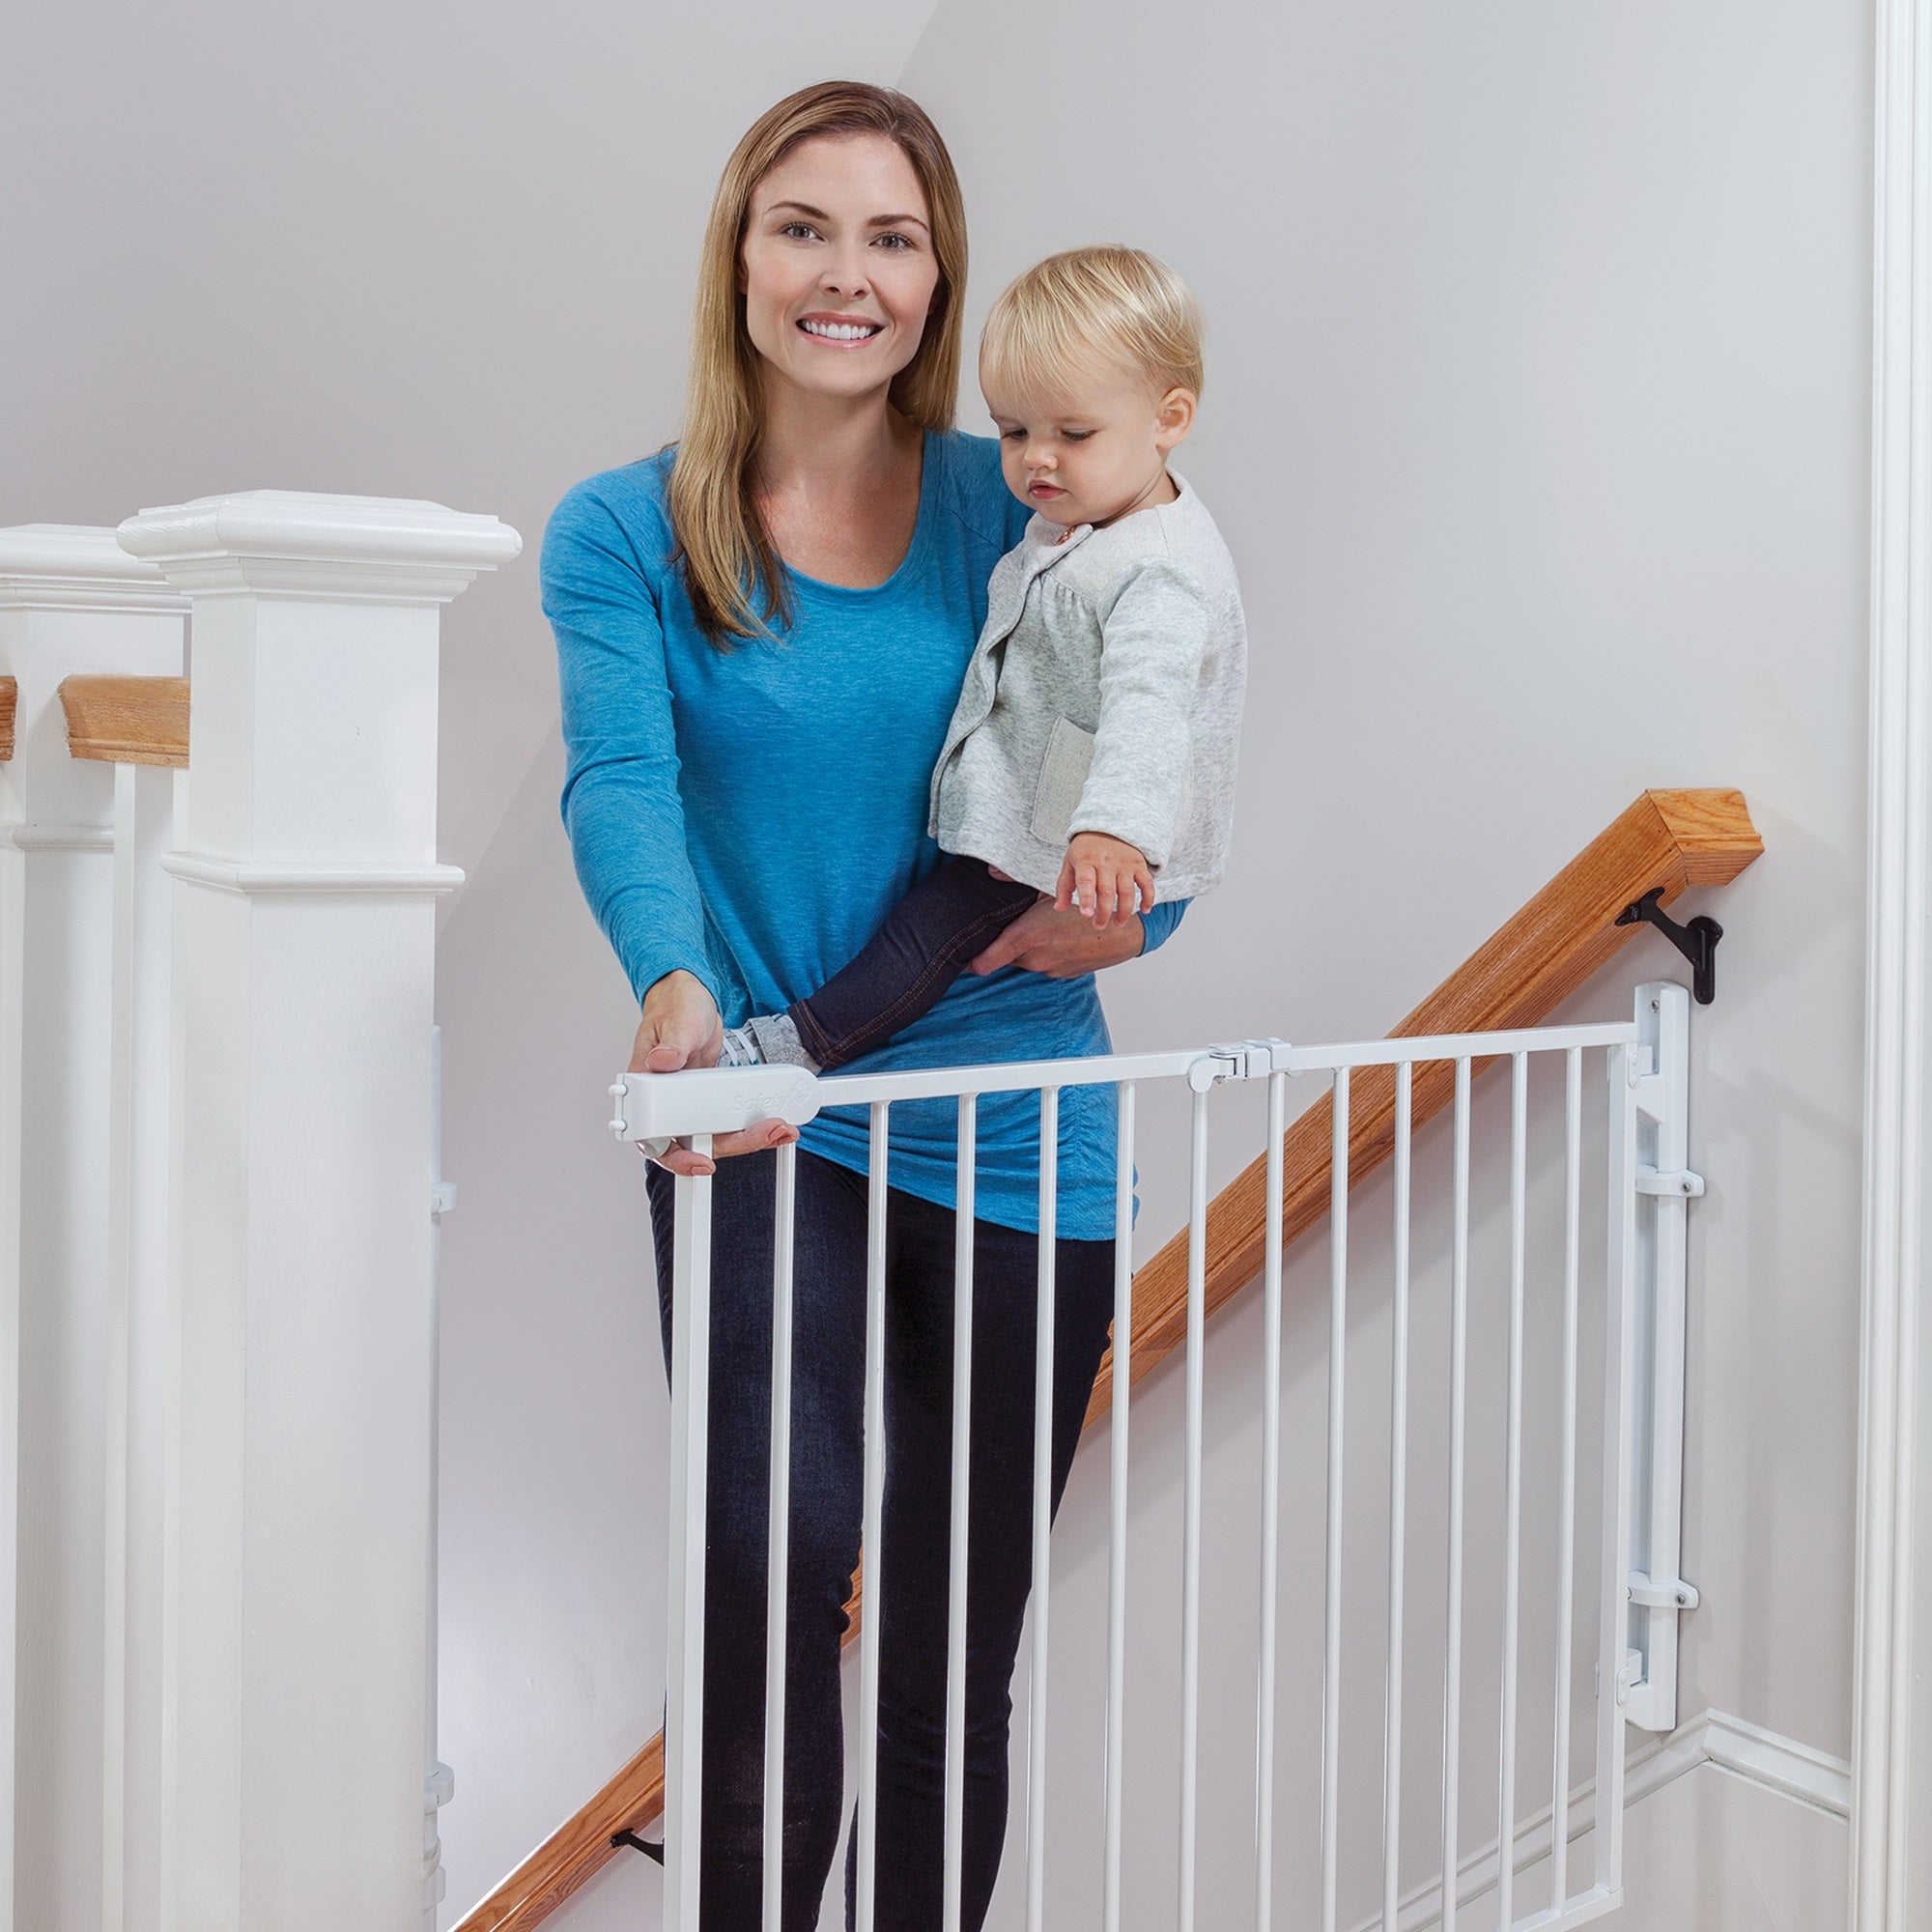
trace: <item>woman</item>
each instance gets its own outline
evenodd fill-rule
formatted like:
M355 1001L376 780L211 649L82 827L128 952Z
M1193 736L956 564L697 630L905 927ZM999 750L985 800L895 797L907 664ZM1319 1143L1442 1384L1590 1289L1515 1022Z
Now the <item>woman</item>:
M831 82L781 100L743 137L721 181L700 261L685 433L674 449L579 485L556 510L543 548L544 605L556 632L569 765L563 808L583 890L643 1004L631 1067L661 1072L715 1064L724 1025L781 1007L844 963L937 853L924 835L927 781L985 611L986 579L1028 517L1003 487L996 442L953 432L965 257L963 208L949 155L927 117L904 96ZM876 1925L923 1932L941 1919L955 1109L943 1102L898 1105L892 1114ZM812 1122L798 1153L783 1904L785 1927L812 1927L841 1826L838 1650L861 1520L867 1134L849 1109ZM715 1172L701 1912L707 1929L759 1923L773 1149L795 1131L773 1122L716 1141L715 1161L673 1148L663 1165L685 1175ZM978 1145L963 1924L983 1920L1004 1839L1010 1679L1030 1582L1031 1424L1038 1147L1035 1095L982 1101ZM859 1066L956 1065L1107 1050L1093 973L1160 942L1179 917L1171 905L1105 932L1045 904L1009 927L933 1010ZM1057 1505L1108 1328L1113 1261L1111 1093L1076 1089L1061 1110L1054 1495ZM648 1180L668 1350L673 1186L655 1165Z

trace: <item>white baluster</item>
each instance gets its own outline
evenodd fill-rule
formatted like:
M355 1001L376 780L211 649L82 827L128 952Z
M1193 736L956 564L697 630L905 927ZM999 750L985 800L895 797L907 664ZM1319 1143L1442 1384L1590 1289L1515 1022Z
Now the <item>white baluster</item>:
M454 1772L440 1760L438 1650L440 1608L440 1326L441 1219L457 1206L457 1185L443 1177L441 1122L442 1062L440 1028L432 1028L431 1116L431 1256L430 1518L427 1544L428 1577L425 1661L427 1679L425 1701L422 1874L422 1912L424 1932L436 1932L438 1908L446 1891L446 1876L440 1863L440 1810L454 1795Z
M419 1932L422 1921L427 1540L431 1516L430 1072L434 897L459 879L435 857L439 607L521 547L503 525L431 504L257 492L143 513L122 526L121 542L192 598L195 633L189 824L166 866L177 878L174 1008L180 1067L177 1285L183 1333L178 1602L168 1846L176 1922L259 1932Z
M179 1403L179 1331L170 1286L173 1094L170 980L172 884L159 866L185 804L187 772L127 762L112 767L115 792L112 1033L109 1095L106 1477L106 1698L101 1822L103 1921L109 1932L161 1932L166 1656L173 1637L167 1601Z
M100 1926L105 1909L103 1820L111 1728L120 1686L108 1683L107 1550L110 1312L108 1227L114 768L71 760L58 687L69 674L180 674L186 606L152 567L121 552L110 529L31 525L0 531L0 673L17 680L14 756L0 768L0 1925L58 1932Z

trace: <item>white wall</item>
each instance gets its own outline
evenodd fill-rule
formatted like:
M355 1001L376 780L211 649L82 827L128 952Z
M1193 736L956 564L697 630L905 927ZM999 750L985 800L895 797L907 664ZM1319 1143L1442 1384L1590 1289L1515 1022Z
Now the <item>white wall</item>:
M1770 851L1714 908L1727 924L1717 1007L1696 1017L1692 1156L1712 1185L1694 1214L1686 1570L1706 1595L1688 1626L1682 1710L1714 1705L1842 1756L1849 1747L1861 1023L1869 125L1869 29L1859 13L1790 6L1595 10L1207 6L1190 11L1182 46L1161 7L943 6L905 75L952 138L974 200L978 315L1005 276L1052 247L1117 235L1160 250L1196 284L1213 323L1203 433L1184 465L1228 531L1248 593L1255 660L1236 870L1155 962L1116 976L1108 1006L1124 1043L1280 1030L1307 1039L1382 1031L1646 784L1742 785ZM1222 1496L1253 1482L1255 1316L1235 1315L1210 1356L1211 1486ZM1098 1612L1100 1471L1085 1470L1061 1545L1055 1628ZM1620 1015L1631 981L1677 964L1646 939L1572 1009ZM1155 1240L1181 1218L1177 1162L1143 1188ZM1180 1406L1172 1377L1150 1392L1140 1442L1171 1440ZM1351 1588L1350 1628L1378 1640L1375 1565ZM1173 1473L1140 1504L1149 1536L1168 1534ZM1290 1294L1318 1316L1321 1255L1295 1267ZM1360 1315L1369 1357L1387 1346L1372 1284ZM1242 1749L1243 1712L1224 1701L1222 1748ZM1006 51L1024 36L1033 81L1018 88ZM1253 1151L1223 1144L1223 1174Z
M1256 650L1236 872L1157 961L1115 975L1107 992L1119 1037L1136 1045L1272 1030L1307 1038L1381 1031L1647 784L1742 785L1770 852L1715 908L1727 924L1718 1007L1696 1017L1693 1156L1712 1181L1694 1220L1687 1570L1706 1595L1687 1633L1683 1711L1714 1705L1838 1755L1848 1750L1859 1105L1869 110L1867 25L1859 14L1790 7L1576 11L1196 7L1183 29L1157 5L942 4L903 76L953 142L974 215L976 320L1006 277L1049 248L1108 235L1154 246L1195 282L1214 322L1203 429L1184 465L1223 522L1243 571ZM1210 1351L1210 1485L1222 1521L1229 1642L1208 1740L1226 1759L1246 1746L1239 1644L1258 1409L1252 1308L1231 1316ZM1072 1489L1055 1563L1060 1656L1076 1659L1102 1592L1100 1463L1092 1451ZM1142 1400L1134 1536L1151 1553L1174 1535L1179 1389L1169 1376ZM449 930L445 1009L467 979L496 976L506 922L476 926L494 859ZM617 996L567 1016L586 1123L622 1021ZM1065 1662L1065 1843L1077 1845L1088 1809L1078 1662ZM1671 971L1675 955L1646 938L1574 1009L1620 1015L1634 979ZM1386 1327L1368 1256L1355 1347L1366 1390L1385 1372ZM1157 1242L1182 1213L1174 1162L1144 1162L1144 1236ZM652 1882L615 1873L578 1906L585 1927L656 1897ZM1241 1776L1214 1787L1233 1814L1212 1900L1238 1907ZM608 1236L552 1218L557 1273L609 1249ZM1173 1860L1150 1829L1138 1896L1163 1917ZM1291 1430L1318 1357L1319 1324L1291 1332ZM626 1284L606 1302L634 1362L655 1367ZM600 1427L588 1382L549 1417L573 1441ZM1173 1762L1153 1747L1136 1767L1136 1804L1157 1801ZM1293 1270L1292 1306L1319 1308L1319 1253ZM656 1719L644 1706L609 1738L611 1765ZM1155 1684L1172 1668L1156 1625L1136 1656ZM1350 1586L1371 1627L1381 1582L1371 1565ZM1232 1174L1257 1143L1217 1139L1216 1174ZM555 1487L537 1483L526 1533L556 1508ZM471 1192L469 1254L492 1240ZM554 809L534 786L511 816Z
M1721 900L1720 1003L1697 1019L1692 1154L1712 1184L1694 1217L1687 1570L1706 1597L1688 1628L1684 1709L1711 1704L1834 1753L1848 1749L1857 1250L1870 49L1864 11L1714 0L1699 8L1363 5L965 0L909 7L869 0L804 12L742 0L697 8L345 6L288 17L220 1L183 22L129 6L40 9L12 27L19 87L0 127L0 174L43 189L0 200L9 366L32 376L0 388L0 521L115 521L135 505L255 484L420 495L502 515L532 540L525 563L464 600L445 653L443 853L475 871L447 923L440 1002L447 1045L447 1173L464 1190L445 1236L443 1752L458 1776L444 1829L452 1912L482 1893L657 1726L663 1396L635 1170L600 1134L601 1091L629 1036L628 995L575 893L557 822L554 681L530 559L548 507L572 480L671 434L695 246L716 168L750 115L788 86L837 71L905 82L939 117L963 169L975 229L974 320L1008 275L1052 246L1115 235L1163 251L1198 287L1214 322L1203 430L1183 465L1221 519L1244 574L1256 650L1236 873L1158 959L1112 976L1107 1001L1123 1042L1381 1031L1646 784L1741 784L1771 849ZM1252 1309L1231 1315L1210 1350L1211 1479L1236 1537L1256 1435ZM1151 1550L1172 1531L1179 1388L1166 1377L1141 1404L1135 1535ZM1097 1604L1098 1468L1088 1451L1056 1555L1057 1628L1073 1631ZM629 1860L556 1919L577 1932L645 1921L656 1871ZM1576 1009L1620 1014L1628 982L1675 960L1645 939ZM1171 1165L1144 1163L1149 1240L1180 1218ZM1370 1376L1380 1315L1368 1294L1357 1353ZM1246 1157L1230 1132L1216 1142L1217 1175ZM1320 1338L1291 1334L1292 1374Z

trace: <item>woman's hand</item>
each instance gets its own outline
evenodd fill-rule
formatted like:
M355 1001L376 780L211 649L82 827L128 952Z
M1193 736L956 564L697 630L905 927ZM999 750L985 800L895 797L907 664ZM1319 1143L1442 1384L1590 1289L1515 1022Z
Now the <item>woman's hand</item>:
M716 1065L723 1041L722 1021L711 994L693 974L679 969L659 980L647 991L628 1070L660 1073ZM797 1129L783 1121L769 1120L746 1128L713 1136L711 1158L675 1143L660 1159L660 1164L674 1173L695 1177L714 1173L715 1159L773 1148L797 1140Z
M1129 842L1100 832L1076 833L1070 841L1059 878L1054 905L1062 911L1076 907L1097 929L1122 924L1154 902L1154 886L1145 855Z
M1145 930L1139 915L1098 930L1078 911L1063 911L1043 899L1014 922L970 963L969 970L982 977L1009 964L1059 979L1078 978L1138 956L1145 946Z

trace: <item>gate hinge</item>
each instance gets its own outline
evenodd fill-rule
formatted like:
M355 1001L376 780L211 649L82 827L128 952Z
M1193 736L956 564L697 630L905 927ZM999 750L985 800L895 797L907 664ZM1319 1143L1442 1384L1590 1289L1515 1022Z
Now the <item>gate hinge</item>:
M1282 1038L1269 1038L1212 1044L1202 1058L1194 1062L1188 1069L1188 1085L1193 1092L1203 1093L1218 1082L1268 1076L1273 1073L1290 1071L1291 1044Z
M1643 1655L1635 1650L1628 1650L1615 1681L1615 1702L1620 1709L1628 1704L1631 1695L1643 1677Z
M1699 1198L1705 1194L1705 1182L1702 1176L1688 1169L1662 1169L1640 1163L1635 1170L1635 1190L1638 1194L1673 1198Z
M433 1218L437 1218L455 1209L458 1196L457 1184L453 1181L440 1180L432 1182L430 1193L430 1210Z
M1633 1571L1628 1576L1628 1599L1631 1604L1641 1607L1666 1609L1695 1609L1701 1602L1697 1588L1682 1578L1654 1578L1643 1573Z

